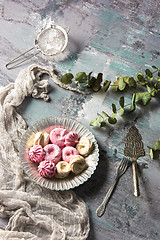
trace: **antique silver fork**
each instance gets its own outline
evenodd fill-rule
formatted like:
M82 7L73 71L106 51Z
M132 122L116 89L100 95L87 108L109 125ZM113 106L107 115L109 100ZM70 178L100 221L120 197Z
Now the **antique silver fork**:
M105 211L106 206L109 201L109 200L114 189L120 177L124 174L127 169L129 165L129 161L130 162L128 159L124 158L121 161L119 166L117 170L117 174L115 180L112 184L105 196L104 199L98 208L97 207L96 213L98 217L101 217Z

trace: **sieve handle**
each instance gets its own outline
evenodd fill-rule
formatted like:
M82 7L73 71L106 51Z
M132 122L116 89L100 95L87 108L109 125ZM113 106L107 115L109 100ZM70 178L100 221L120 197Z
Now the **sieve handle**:
M67 34L69 33L70 29L70 27L65 27L67 28L64 28Z
M26 61L39 53L40 52L38 52L34 54L32 54L27 57L26 58L26 54L34 49L36 47L33 47L31 48L17 57L12 60L6 64L6 68L9 70L14 68L18 66L22 63ZM21 56L22 58L24 55L25 59L21 60L20 61Z

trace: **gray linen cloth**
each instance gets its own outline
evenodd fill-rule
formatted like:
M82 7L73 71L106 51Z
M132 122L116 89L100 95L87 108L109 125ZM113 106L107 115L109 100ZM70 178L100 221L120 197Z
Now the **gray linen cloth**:
M35 98L41 98L47 101L48 97L47 93L48 89L48 80L41 80L40 77L44 72L50 75L55 83L61 85L61 84L57 77L50 68L32 65L20 72L15 82L8 85L8 86L0 88L0 131L1 135L0 140L0 217L9 219L8 224L5 230L0 230L0 239L4 240L8 240L12 239L17 240L41 240L45 239L50 240L83 240L87 238L90 229L88 208L82 199L79 198L72 190L66 191L52 191L41 187L34 183L24 174L20 164L18 150L22 134L25 132L26 124L23 118L16 111L15 107L20 105L27 96L31 96Z

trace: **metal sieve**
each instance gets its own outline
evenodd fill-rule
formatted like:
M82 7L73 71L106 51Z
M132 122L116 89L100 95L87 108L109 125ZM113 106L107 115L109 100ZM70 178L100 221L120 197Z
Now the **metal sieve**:
M52 25L51 27L44 29L40 30L42 31L38 33L35 40L35 46L31 48L17 57L12 60L6 64L6 68L9 69L15 68L17 66L36 55L40 53L47 56L54 56L64 51L68 43L68 36L69 28L66 30L60 26L56 25ZM26 55L31 51L35 49L35 47L38 51L37 52L28 56ZM25 59L21 59L24 57L25 57Z

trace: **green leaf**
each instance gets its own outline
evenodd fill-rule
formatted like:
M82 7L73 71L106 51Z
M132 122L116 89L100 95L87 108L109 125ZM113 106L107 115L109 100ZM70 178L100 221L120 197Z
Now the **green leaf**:
M150 156L153 161L154 155L153 151L155 151L153 149L150 149Z
M151 99L151 94L147 92L142 92L144 93L140 93L141 98L143 105L146 105Z
M160 78L155 78L156 81L160 82Z
M118 77L119 85L119 89L120 91L124 90L126 86L126 82L124 81L123 77Z
M158 68L156 66L152 66L152 68L157 70Z
M138 73L136 77L138 83L142 85L145 85L147 82L145 79L144 75L140 73Z
M111 81L106 80L104 83L103 88L105 92L109 89L111 82Z
M116 92L118 90L119 84L119 80L118 80L114 82L112 87L112 91Z
M136 103L135 105L136 99L136 93L133 93L132 97L132 101L130 110L131 112L135 110L136 108Z
M68 73L64 74L61 78L61 82L65 84L71 84L72 82L72 80L74 77L72 73Z
M103 114L107 119L109 116L106 112L102 111Z
M152 91L150 87L147 85L148 94L149 92L151 94Z
M98 114L98 115L97 119L93 120L90 122L90 126L99 126L100 125L101 126L104 121L104 119L102 115Z
M129 85L134 88L137 88L137 84L133 77L130 77L129 80Z
M124 113L124 108L120 107L119 114L121 117Z
M131 77L128 76L124 76L126 77L123 77L124 83L125 81L128 85L129 83L129 78Z
M90 122L90 126L99 126L99 122L98 124L97 119L95 119Z
M108 118L108 122L111 124L115 124L117 122L117 118L116 120L115 116L111 116Z
M117 112L116 105L112 103L112 107L113 113L116 113Z
M91 78L92 73L91 71L88 75L88 82L89 82Z
M92 79L90 81L91 86L94 92L95 91L96 92L100 90L101 86L102 78L103 74L101 73L99 73L96 80L95 76L94 78L93 76Z
M120 97L119 103L122 108L124 108L124 96Z
M153 73L148 69L145 70L146 76L146 78L150 81L152 81L153 77Z
M160 150L160 141L157 141L154 146L155 151L156 150Z
M77 81L79 83L85 83L87 80L87 76L85 72L80 72L76 74L75 77L75 81Z

